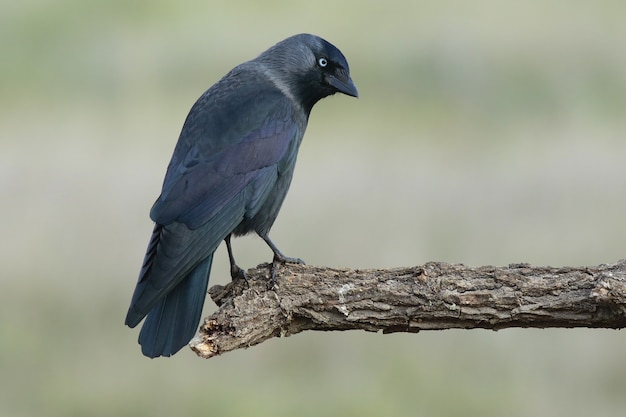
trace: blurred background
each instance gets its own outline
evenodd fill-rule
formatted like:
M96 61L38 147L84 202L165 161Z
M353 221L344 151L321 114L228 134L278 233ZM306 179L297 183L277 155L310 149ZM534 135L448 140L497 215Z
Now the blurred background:
M332 97L319 103L312 113L292 187L271 235L286 255L300 257L314 265L377 268L418 265L431 260L487 266L521 262L552 266L609 264L626 256L626 2L614 1L326 1L144 1L10 0L0 3L0 275L0 415L5 416L469 416L620 416L626 408L626 334L620 331L577 329L430 332L386 335L352 332L306 333L203 361L186 348L171 359L147 360L136 343L138 331L122 324L152 227L147 213L156 197L184 118L198 96L230 69L291 34L307 32L321 35L339 47L349 60L361 98ZM261 240L252 236L233 241L238 261L244 269L270 260L271 254ZM211 284L229 282L226 250L219 248ZM205 316L216 307L207 299Z

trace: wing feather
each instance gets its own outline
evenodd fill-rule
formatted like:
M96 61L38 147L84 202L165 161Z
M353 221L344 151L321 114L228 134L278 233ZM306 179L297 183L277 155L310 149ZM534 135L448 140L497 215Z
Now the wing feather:
M156 223L127 317L127 324L134 326L201 263L215 251L223 239L229 234L246 218L253 217L265 201L276 183L281 162L289 157L294 141L300 141L301 135L294 117L292 102L271 84L258 89L259 80L252 77L245 78L257 86L253 89L227 76L204 94L194 105L185 123L166 174L161 194L151 209L151 217Z

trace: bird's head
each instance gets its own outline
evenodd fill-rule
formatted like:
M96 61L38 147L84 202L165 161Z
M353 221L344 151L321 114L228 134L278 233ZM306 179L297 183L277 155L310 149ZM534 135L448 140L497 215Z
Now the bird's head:
M310 111L314 104L321 99L338 92L358 98L358 91L350 76L348 63L341 51L333 45L320 37L308 34L299 34L283 40L260 55L257 59L270 67L276 81L283 84L288 90L291 96L302 104L304 108Z

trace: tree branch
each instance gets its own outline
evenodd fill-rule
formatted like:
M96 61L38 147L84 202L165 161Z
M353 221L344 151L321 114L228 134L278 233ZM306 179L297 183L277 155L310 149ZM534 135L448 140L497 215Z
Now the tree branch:
M458 328L480 328L496 330L511 327L561 327L626 328L626 259L615 264L590 267L535 267L528 264L513 264L506 267L485 266L476 268L442 263L429 263L418 267L370 270L339 269L299 265L286 265L278 270L275 289L267 290L269 267L265 263L247 271L249 287L242 281L236 281L224 286L213 286L208 293L221 308L205 320L198 335L189 345L201 357L208 358L239 348L246 348L277 336L285 337L307 330L348 330L357 329L387 333Z

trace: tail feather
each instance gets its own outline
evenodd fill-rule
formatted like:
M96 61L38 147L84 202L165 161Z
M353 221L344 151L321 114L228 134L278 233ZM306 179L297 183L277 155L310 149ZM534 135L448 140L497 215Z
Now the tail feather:
M176 353L191 340L197 329L201 315L207 289L213 253L193 269L191 273L165 296L148 314L142 327L139 337L139 343L142 347L142 353L146 356L153 358L160 356L170 356Z

